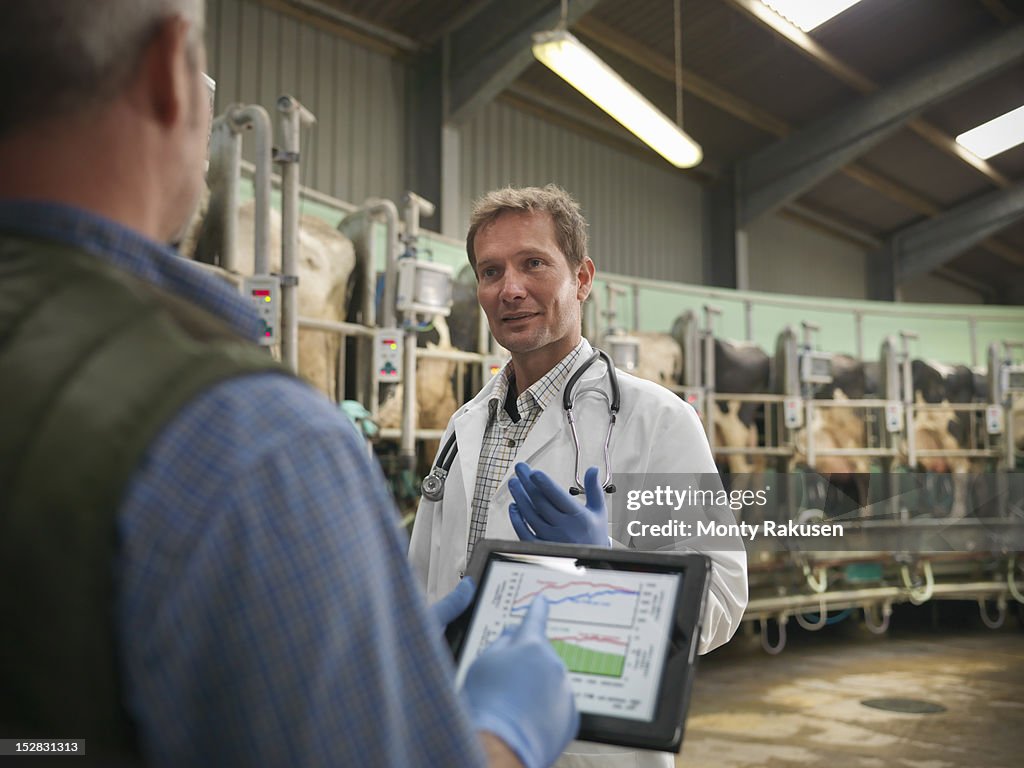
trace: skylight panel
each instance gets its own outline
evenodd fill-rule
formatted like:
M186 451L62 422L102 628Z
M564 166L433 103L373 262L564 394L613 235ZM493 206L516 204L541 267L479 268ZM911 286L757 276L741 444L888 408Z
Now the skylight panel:
M955 141L982 159L987 159L1024 142L1024 106L1021 106L957 136Z
M856 4L859 0L762 0L760 1L803 31L808 32Z

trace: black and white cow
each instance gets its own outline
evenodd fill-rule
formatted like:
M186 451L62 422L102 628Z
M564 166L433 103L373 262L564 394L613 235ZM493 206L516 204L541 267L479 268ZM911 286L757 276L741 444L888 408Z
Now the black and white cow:
M714 338L714 388L716 394L761 394L771 392L771 366L769 356L757 344ZM748 403L732 400L719 401L713 416L714 428L713 445L731 448L755 448L763 445L764 407L762 403ZM671 333L686 359L697 360L698 371L682 371L691 380L704 380L703 369L704 349L687 350L686 345L698 343L695 335L688 335L687 330L696 326L695 314L690 310L675 319ZM732 473L748 473L764 470L764 457L738 453L716 455L716 464Z

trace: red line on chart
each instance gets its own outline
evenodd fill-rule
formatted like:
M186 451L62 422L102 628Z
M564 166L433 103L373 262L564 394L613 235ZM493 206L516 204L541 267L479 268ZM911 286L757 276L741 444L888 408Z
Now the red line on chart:
M638 590L630 590L619 585L603 583L597 583L586 581L577 581L560 584L550 581L538 581L539 584L544 585L542 588L517 598L515 602L520 603L533 597L549 589L562 589L575 586L586 586L598 588L605 588L624 594L638 594Z

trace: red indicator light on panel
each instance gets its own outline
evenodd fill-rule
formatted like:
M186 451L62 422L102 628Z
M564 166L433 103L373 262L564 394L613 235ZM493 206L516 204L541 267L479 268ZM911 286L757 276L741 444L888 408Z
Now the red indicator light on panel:
M272 332L271 330L267 330L265 333L266 338L267 337L271 337L272 336Z
M251 291L253 296L265 296L269 298L270 291L265 289L255 289Z

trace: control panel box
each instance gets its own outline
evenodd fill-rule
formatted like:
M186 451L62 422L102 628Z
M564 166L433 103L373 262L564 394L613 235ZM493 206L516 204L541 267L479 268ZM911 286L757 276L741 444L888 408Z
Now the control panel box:
M241 289L243 295L250 298L263 323L259 341L261 346L272 346L280 343L281 304L280 283L277 276L269 275L255 275L243 277Z
M886 430L890 433L902 432L903 427L904 415L904 411L902 403L893 401L886 403L884 411Z
M990 405L986 407L985 417L987 433L990 435L998 435L1003 433L1004 429L1004 408L1000 405Z
M486 355L483 361L483 374L485 382L494 377L505 365L510 359L508 355Z
M803 426L804 420L804 410L802 398L797 397L787 397L783 402L783 406L784 424L787 429L797 429Z
M397 328L389 328L385 329L377 329L374 338L374 363L375 381L379 383L397 383L402 380L403 370L404 338L402 330Z
M703 417L704 411L704 391L699 388L684 388L683 399L694 408L698 415Z

